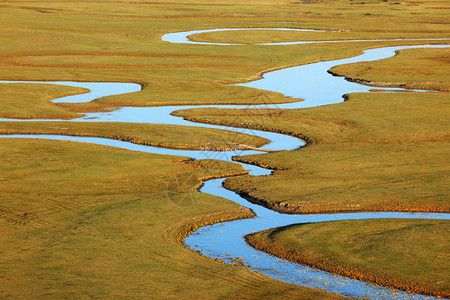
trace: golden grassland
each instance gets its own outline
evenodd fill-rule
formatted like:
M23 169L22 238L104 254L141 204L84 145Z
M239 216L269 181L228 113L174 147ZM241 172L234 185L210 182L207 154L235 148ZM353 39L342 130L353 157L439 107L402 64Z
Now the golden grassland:
M194 110L192 119L216 123L276 131L299 136L307 136L310 143L306 148L295 151L240 157L240 161L278 169L273 176L232 178L225 181L226 187L248 196L254 201L283 212L370 211L382 211L386 210L448 212L450 208L446 191L446 180L448 153L447 110L448 94L400 94L353 94L346 102L326 107L301 110L267 111L248 111ZM189 112L178 112L185 115Z
M450 296L448 248L450 243L449 220L422 220L382 219L380 220L362 220L342 221L308 224L302 224L273 229L246 236L246 240L255 248L289 260L338 274L412 292L448 298Z
M91 122L63 122L59 121L45 122L28 121L24 122L6 122L0 122L0 134L54 134L78 136L86 136L110 138L140 144L159 147L183 149L226 150L246 149L246 146L257 147L267 144L267 140L242 133L204 128L198 128L170 125L148 124L115 123L103 122L99 123ZM82 116L82 114L77 114L69 111L66 104L54 104L49 100L86 91L84 89L55 85L47 85L16 83L0 84L0 102L2 106L2 117L20 119L69 119Z
M0 83L0 101L1 105L0 118L27 119L70 119L83 116L81 114L73 113L57 105L50 102L53 99L87 92L87 90L80 88L56 85L38 84L12 83Z
M1 160L0 213L1 237L0 297L29 298L130 297L181 298L293 298L298 299L339 298L331 294L278 282L248 270L218 263L185 249L180 243L184 235L201 225L250 216L250 212L222 199L191 191L205 178L243 173L240 167L209 161L181 163L182 158L143 154L84 144L66 142L0 139ZM245 104L290 102L294 100L275 93L228 85L257 78L265 71L289 66L352 56L365 49L384 46L423 43L402 41L323 44L271 47L249 45L228 47L173 44L161 41L161 36L167 32L224 27L289 27L322 29L337 31L314 36L302 34L302 39L352 39L356 37L413 38L443 37L448 33L447 2L442 0L388 2L372 1L311 1L307 4L291 1L252 0L248 1L166 1L160 2L118 1L9 1L0 3L0 61L3 80L134 82L143 85L142 92L102 98L86 104L50 104L49 99L82 92L77 88L43 85L0 84L0 117L72 119L85 112L103 111L120 106L148 106L190 104ZM255 158L255 163L287 169L286 158L299 168L282 172L291 172L294 179L310 174L312 178L304 184L313 201L334 193L341 196L348 187L333 171L344 170L350 181L361 175L369 175L365 181L354 181L351 195L364 195L377 190L380 197L418 191L427 206L437 209L444 207L441 197L445 153L438 130L431 133L416 124L410 131L411 120L406 117L397 120L393 113L380 122L389 131L393 123L408 135L402 138L400 132L391 134L392 143L380 142L385 137L375 116L357 120L350 105L357 105L360 110L379 114L396 96L415 113L420 101L398 95L380 96L355 95L334 116L329 107L305 112L270 112L270 118L248 111L242 116L246 121L239 126L258 127L308 136L314 143L301 151L311 159L301 159L297 151ZM70 127L54 124L8 122L3 125L3 132L39 132L107 136L119 139L193 147L220 136L219 132L195 130L197 138L186 141L187 130L170 127L167 137L158 136L159 126L110 124L103 129L97 124L77 124ZM248 43L296 39L291 33L262 31ZM223 42L250 38L248 31L241 34L221 33L193 37L197 39L215 39ZM433 115L444 114L439 94L426 96L436 108L428 107L424 110ZM262 185L276 187L273 181L284 173L278 172L259 183L246 179L259 193ZM370 136L377 135L372 140L338 145L345 136ZM429 128L439 124L426 122L424 113L418 117ZM408 175L417 173L416 165L423 174L410 181ZM287 193L281 183L285 178L279 181L279 192ZM373 150L362 148L364 144L377 147ZM335 209L332 197L324 197ZM405 106L398 105L396 110L403 113ZM299 185L295 179L288 188ZM395 181L382 170L389 170ZM333 186L317 187L325 182ZM405 139L412 142L400 147ZM269 119L269 127L261 126ZM426 179L429 185L422 191ZM413 200L411 207L419 207Z
M350 94L347 102L316 108L297 110L233 110L201 109L180 111L176 113L191 120L261 129L289 134L305 138L310 143L302 150L241 157L238 160L278 169L273 176L229 178L225 182L225 186L244 195L251 200L282 212L293 213L364 211L412 211L449 212L446 174L448 170L448 93L372 93ZM425 68L435 75L422 79L435 87L445 81L440 76L448 66L436 60L421 60L415 67L421 69ZM388 72L403 77L408 76L393 69L372 67L379 77ZM394 66L398 56L382 62ZM441 58L449 51L443 50Z
M256 78L261 71L318 61L351 56L364 49L386 45L424 43L420 42L373 42L273 47L238 46L232 47L174 44L161 41L160 37L165 33L187 30L223 27L289 27L323 29L334 31L327 33L296 33L301 37L319 39L325 38L352 39L357 37L378 38L422 38L441 37L448 34L446 1L404 1L397 4L374 1L360 2L346 1L319 1L305 5L290 1L278 1L259 0L250 2L190 1L139 2L125 1L112 3L108 1L86 2L37 1L30 3L11 1L2 4L0 61L3 79L34 80L116 81L142 83L144 90L138 95L128 94L97 100L90 104L77 105L85 110L93 110L121 106L148 106L174 104L236 103L245 104L264 102L268 95L273 103L287 102L291 100L278 94L235 86L231 87L227 84ZM280 40L294 39L291 32L263 33L256 34L228 32L208 34L220 40L223 34L235 39L253 37L254 42L269 40L271 35Z
M336 29L320 31L288 31L280 33L280 31L268 30L241 30L238 34L234 31L210 32L192 35L191 40L203 42L224 43L224 42L236 44L249 44L276 43L286 42L307 41L316 41L357 40L386 39L386 32L382 31L368 32L367 29L363 31L353 30L343 29ZM388 39L405 38L419 38L419 36L426 38L448 38L448 32L443 31L441 32L432 32L426 35L421 35L416 32L390 32ZM283 27L283 23L278 26Z
M86 122L71 122L49 121L11 122L0 122L0 134L43 134L96 137L100 137L112 139L150 146L177 149L208 150L230 151L240 149L244 150L250 147L256 147L263 146L269 140L241 133L206 128L188 127L173 125L133 123Z
M371 85L383 87L386 86L399 86L408 88L443 91L450 92L450 73L448 72L450 61L450 49L424 48L420 49L411 49L399 51L395 59L390 59L367 63L360 63L338 66L329 71L335 74L345 76L350 80L357 81Z
M246 269L215 262L185 249L180 243L182 237L197 226L226 220L252 216L251 212L223 199L196 192L193 187L200 185L200 178L205 178L246 173L241 167L233 164L209 160L181 163L184 158L140 153L86 144L57 141L2 139L0 145L2 164L0 195L0 229L2 233L0 237L0 296L8 298L62 298L95 297L177 298L188 295L192 298L256 298L260 297L289 298L339 298L330 294L275 281Z

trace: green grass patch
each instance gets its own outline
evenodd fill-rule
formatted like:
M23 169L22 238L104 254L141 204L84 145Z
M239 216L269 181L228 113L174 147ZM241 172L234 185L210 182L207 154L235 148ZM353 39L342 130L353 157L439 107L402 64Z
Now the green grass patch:
M253 247L279 257L345 276L405 290L411 292L443 297L450 297L448 249L450 245L448 220L420 220L382 219L380 220L357 220L295 225L265 231L247 236L247 240Z

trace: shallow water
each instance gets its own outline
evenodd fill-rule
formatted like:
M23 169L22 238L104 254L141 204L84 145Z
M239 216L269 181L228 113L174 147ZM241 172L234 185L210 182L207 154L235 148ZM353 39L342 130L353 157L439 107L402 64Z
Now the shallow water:
M287 28L215 28L217 29L197 30L187 31L183 32L169 33L162 36L161 39L164 41L172 43L192 44L205 45L246 45L244 44L221 43L207 42L200 42L191 40L190 37L197 34L215 32L231 31L254 30L262 30L285 31L289 31L312 32L326 32L326 30L303 29Z
M219 258L229 263L233 263L232 258L241 258L246 266L276 279L301 285L322 288L329 291L357 298L383 299L387 298L412 299L425 299L433 297L420 296L382 287L317 270L283 260L254 249L246 244L243 235L290 224L339 220L383 218L413 218L450 219L450 214L400 213L372 213L289 215L281 214L251 203L234 193L223 188L222 183L225 179L206 181L201 191L228 199L253 210L258 217L250 219L227 222L201 228L185 239L185 245L210 257ZM304 101L282 104L250 105L218 105L147 107L124 107L108 113L90 113L83 117L70 121L95 122L124 122L169 124L196 127L203 127L237 131L259 136L271 140L264 148L275 150L284 149L292 150L303 146L305 142L293 137L275 133L205 124L193 123L171 115L174 110L203 107L238 108L306 108L343 102L343 94L358 92L369 92L372 88L361 84L349 82L342 78L333 76L326 71L337 65L363 61L373 61L394 56L396 50L423 47L448 47L448 45L436 45L432 46L412 46L390 47L368 50L356 57L326 62L322 62L266 73L260 80L238 85L279 92L294 98L304 98ZM178 150L144 146L110 139L49 135L7 135L0 138L35 138L73 141L90 143L149 153L183 156L198 159L209 158L232 162L232 156L263 153L259 151L231 151L227 152L213 151ZM88 102L100 97L124 93L140 91L141 86L136 84L107 83L53 82L25 82L76 86L92 89L92 93L72 96L53 100L60 102L69 101L73 103ZM241 164L253 175L268 175L272 171L255 166ZM391 91L404 89L385 89ZM10 81L0 81L5 84ZM0 119L4 121L12 119Z
M231 31L254 30L264 30L283 31L326 32L329 30L302 29L294 28L221 28L217 29L196 30L164 34L161 38L164 41L172 43L190 44L199 45L211 45L228 46L245 45L247 44L233 43L205 42L195 41L190 38L197 34L214 32ZM335 40L313 41L297 41L287 42L265 43L255 44L258 45L265 45L269 46L280 45L303 45L307 44L330 43L359 42L365 42L370 41L374 42L393 41L441 41L450 40L447 38L431 38L427 39L369 39L347 40Z

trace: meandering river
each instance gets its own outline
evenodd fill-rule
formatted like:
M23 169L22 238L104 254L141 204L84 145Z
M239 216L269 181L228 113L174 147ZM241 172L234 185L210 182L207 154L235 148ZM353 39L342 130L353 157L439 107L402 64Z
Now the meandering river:
M237 258L248 267L276 279L305 286L322 288L328 291L356 298L387 299L433 299L433 297L412 294L332 274L280 259L254 249L245 242L243 236L266 229L300 223L322 222L340 220L386 218L401 218L450 219L450 214L414 213L360 213L293 215L280 214L264 207L250 203L236 194L222 187L222 182L226 179L214 179L206 182L200 191L228 199L253 210L257 214L255 218L222 223L201 228L185 239L185 245L209 257L219 258L228 263L233 264ZM344 94L356 92L370 92L372 87L347 81L341 77L332 76L327 71L334 66L351 63L384 59L393 56L397 50L424 47L449 47L449 45L421 45L419 46L402 46L378 48L365 51L360 55L350 58L310 64L266 73L262 79L240 85L260 89L279 92L291 97L306 100L283 104L247 105L217 105L149 107L124 107L107 113L89 113L82 117L66 122L123 122L168 124L222 129L247 133L265 138L272 141L263 148L274 150L286 149L291 150L304 146L305 142L290 136L269 132L189 122L171 115L175 110L203 107L234 108L275 108L294 109L319 106L342 102ZM110 139L53 135L4 135L0 138L35 138L78 141L150 153L185 156L197 159L211 158L231 162L233 156L261 153L261 151L231 151L227 152L211 151L177 150L144 146ZM70 102L75 103L88 102L101 97L139 91L140 85L129 83L45 82L27 81L31 83L53 84L83 87L92 91L88 93L55 99L54 102ZM249 30L249 28L241 29L223 29L191 31L164 35L162 39L168 42L206 44L192 41L189 36L198 33L229 30ZM272 171L255 166L239 163L253 175L268 175ZM297 44L312 43L299 41L279 44ZM218 46L231 45L223 43L206 43ZM354 41L317 41L320 42L358 42ZM25 82L23 81L0 81L2 83ZM297 29L277 28L273 30L295 30ZM403 89L382 88L390 91ZM11 121L14 119L0 119L0 121ZM18 121L37 121L35 120L14 120ZM39 121L56 121L47 119Z

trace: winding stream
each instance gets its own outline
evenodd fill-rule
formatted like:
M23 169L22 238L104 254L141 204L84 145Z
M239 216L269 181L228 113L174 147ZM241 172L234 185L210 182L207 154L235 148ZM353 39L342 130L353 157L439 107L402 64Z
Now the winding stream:
M206 42L196 41L191 38L195 35L205 33L229 31L261 30L287 31L310 32L329 32L329 30L306 29L290 28L215 28L217 29L196 30L180 32L170 33L166 34L161 37L162 40L173 43L204 45L245 45L247 44L232 43ZM448 40L448 38L426 38L424 39L368 39L346 40L334 40L312 41L300 41L286 42L264 43L260 43L255 45L303 45L307 44L330 43L355 42L365 42L369 41L373 42L400 41L431 41Z
M293 215L280 214L261 206L250 203L236 194L223 188L221 183L226 179L214 179L206 182L200 191L228 199L253 210L257 216L255 218L222 223L201 228L187 238L184 242L186 246L207 256L220 259L232 265L237 257L248 267L276 279L309 287L316 287L355 298L388 299L435 299L430 297L408 293L355 280L300 265L274 257L250 247L243 238L244 235L276 227L299 223L332 221L338 220L386 218L403 218L450 219L450 214L414 213L355 213L333 214ZM393 56L397 50L424 47L449 47L449 45L426 45L424 46L402 46L371 49L356 57L318 63L283 69L265 74L262 79L238 85L278 92L294 98L302 98L306 101L281 104L249 105L218 105L147 107L123 107L114 111L99 113L89 113L81 118L66 121L89 122L123 122L168 124L212 128L242 132L262 137L272 141L263 148L274 150L284 149L291 150L303 146L305 142L293 137L269 132L190 122L171 115L172 111L200 107L239 108L306 108L343 102L343 94L358 92L370 92L372 87L346 81L343 77L334 77L326 71L337 65L366 61L375 61ZM197 159L216 159L231 162L233 156L262 153L261 151L231 151L227 152L211 151L179 150L151 147L109 139L52 135L4 135L0 138L34 138L67 140L97 144L143 152L191 157ZM55 99L54 102L67 102L78 103L91 101L97 98L119 94L139 91L141 86L131 83L92 83L72 82L0 81L0 83L33 83L67 85L90 89L90 93ZM211 31L201 30L164 35L162 39L169 42L194 43L188 37L193 34ZM255 166L239 163L253 175L268 175L272 171ZM399 91L404 89L382 88L387 91ZM0 119L0 121L11 121L15 119ZM214 31L222 31L231 29L218 29ZM278 28L275 30L295 30ZM35 120L15 120L19 121L37 121ZM51 122L56 120L38 120Z

